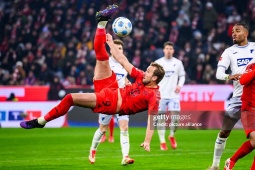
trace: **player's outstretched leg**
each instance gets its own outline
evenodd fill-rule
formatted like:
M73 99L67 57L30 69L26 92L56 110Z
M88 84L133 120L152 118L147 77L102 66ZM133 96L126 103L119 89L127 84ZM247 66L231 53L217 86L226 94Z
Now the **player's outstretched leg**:
M109 77L112 75L112 71L109 65L109 56L106 50L105 44L106 42L106 31L105 27L106 27L108 21L111 17L114 12L117 11L118 7L117 5L110 5L105 9L96 13L96 18L98 22L97 27L97 28L94 40L94 47L96 58L96 63L94 75L94 80L101 80Z
M70 107L74 105L74 101L71 94L69 94L65 96L57 106L53 108L44 116L39 117L38 119L34 119L29 121L22 121L20 124L21 127L25 129L39 128L43 128L47 122L48 122L66 114L68 111ZM87 98L83 96L81 96L84 98ZM90 98L91 98L91 96L87 97ZM83 102L86 103L86 102L87 101Z

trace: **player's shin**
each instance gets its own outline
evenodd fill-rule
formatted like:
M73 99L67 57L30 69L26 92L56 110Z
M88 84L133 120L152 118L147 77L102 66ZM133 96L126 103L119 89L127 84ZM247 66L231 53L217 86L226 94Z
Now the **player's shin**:
M106 32L105 28L97 28L95 37L94 42L94 48L96 56L96 59L100 61L104 61L109 59L109 57L105 47L106 37Z
M242 145L235 153L230 159L234 162L236 162L241 158L245 156L251 152L252 152L254 148L253 147L251 144L250 140L247 141L242 144Z
M104 134L105 133L101 132L99 128L98 128L94 134L92 141L91 148L89 149L96 150L100 142L102 137Z
M51 110L44 116L44 120L48 122L61 116L65 115L68 111L70 107L74 105L73 99L71 95L72 94L69 94L65 96L58 105Z
M176 131L178 126L176 124L180 123L179 122L178 116L176 115L179 115L179 112L175 111L170 115L175 115L171 117L171 125L173 126L170 126L170 137L174 137Z
M112 117L109 124L109 130L110 134L109 138L109 142L114 142L114 138L113 134L114 130L114 124L115 124L114 120L114 116L112 116Z
M130 146L129 139L129 135L128 131L120 131L120 141L122 152L123 157L125 157L129 155Z
M254 170L255 168L255 156L253 162L253 163L250 170Z
M159 137L160 143L166 143L165 138L165 130L166 132L164 124L165 123L165 119L158 119L157 122L157 129Z
M218 134L215 144L214 151L213 161L213 165L211 165L217 167L219 166L221 157L223 152L225 148L227 138L220 138Z

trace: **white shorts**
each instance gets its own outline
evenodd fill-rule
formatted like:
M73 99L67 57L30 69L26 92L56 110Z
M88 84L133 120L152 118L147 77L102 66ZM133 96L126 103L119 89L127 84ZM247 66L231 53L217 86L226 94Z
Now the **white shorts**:
M110 115L102 114L100 112L99 116L99 120L98 122L103 125L107 125L109 124L112 117L113 116L115 115ZM117 121L118 122L121 120L125 120L129 121L129 115L123 115L119 116L118 114L115 114Z
M241 104L242 106L241 98L239 97L234 97L230 99L229 104L225 112L225 116L226 115L232 118L239 120L241 117Z
M181 110L180 105L180 100L176 98L172 99L168 99L162 98L159 103L159 111L179 111Z

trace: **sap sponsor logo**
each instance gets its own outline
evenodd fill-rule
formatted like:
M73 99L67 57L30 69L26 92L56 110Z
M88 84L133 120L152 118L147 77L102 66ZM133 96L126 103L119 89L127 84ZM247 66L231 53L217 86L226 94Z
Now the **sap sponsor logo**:
M0 111L0 121L2 121L6 120L6 112L4 111Z
M123 78L124 76L124 74L116 73L117 80L119 80Z
M253 58L243 58L241 59L237 59L237 63L238 67L247 65L252 59Z
M172 75L176 72L174 71L165 71L165 77L171 77L171 75Z

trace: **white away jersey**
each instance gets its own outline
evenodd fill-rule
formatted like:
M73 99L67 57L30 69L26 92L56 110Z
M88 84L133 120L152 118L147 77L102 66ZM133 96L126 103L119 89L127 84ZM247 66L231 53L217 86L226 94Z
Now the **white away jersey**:
M183 65L181 61L180 60L173 57L170 59L166 59L163 57L162 57L155 61L155 62L159 64L164 68L165 72L164 78L163 78L159 84L159 88L161 96L161 98L168 98L166 99L175 98L179 98L179 93L175 93L175 90L178 84L179 77L184 76L185 76L185 73ZM183 86L183 84L180 85Z
M119 86L119 88L121 88L125 87L125 79L127 76L127 71L123 68L121 64L116 61L113 57L109 57L109 64L112 71L116 74L116 78Z
M236 45L236 44L224 50L224 51L218 63L218 67L223 67L227 70L230 65L231 71L231 75L236 74L242 74L245 70L246 65L254 58L255 58L255 43L253 42L248 42L248 44L244 46L240 46ZM233 93L233 97L240 96L242 95L243 88L242 85L240 85L239 81L233 81L234 90Z

